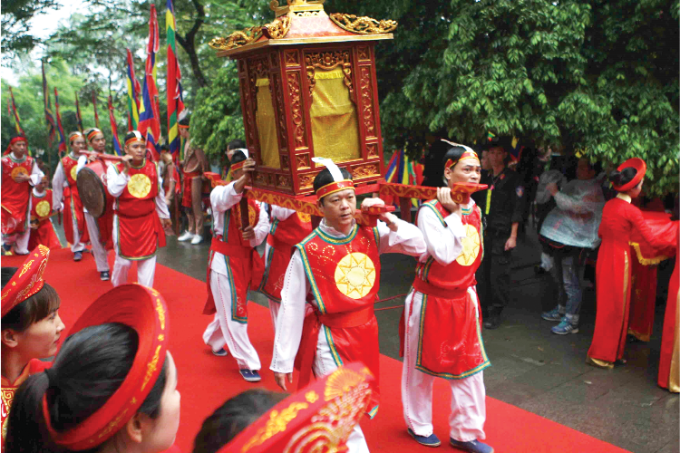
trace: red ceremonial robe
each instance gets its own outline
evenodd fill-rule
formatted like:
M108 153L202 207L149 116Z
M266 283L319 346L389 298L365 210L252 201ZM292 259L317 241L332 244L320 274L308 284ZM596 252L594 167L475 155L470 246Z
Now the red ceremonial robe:
M488 367L490 363L485 352L481 335L478 298L467 290L476 285L475 273L481 262L483 255L481 212L477 205L470 209L462 208L461 219L467 235L463 240L463 250L457 259L447 265L438 262L431 256L424 262L418 263L415 280L413 286L416 291L423 293L423 297L416 364L417 369L428 374L449 379L460 379L468 377ZM420 209L431 209L442 224L446 226L444 218L451 214L435 199L424 204Z
M83 205L80 198L76 182L77 177L76 170L78 161L68 155L60 160L69 187L64 189L64 231L67 241L72 244L74 243L74 230L73 226L77 224L77 228L80 233L80 243L86 243L90 240L84 216Z
M56 234L52 223L50 219L53 210L52 203L52 189L47 189L42 196L38 196L32 190L31 197L31 221L37 221L38 225L38 229L32 229L29 241L28 249L33 250L39 245L43 245L51 249L60 249L61 245Z
M373 417L377 411L379 400L379 357L378 326L373 307L380 285L380 260L377 243L379 239L377 228L362 227L355 225L351 233L344 240L328 236L318 227L305 239L295 246L300 252L305 271L316 305L313 312L306 316L300 345L294 365L300 370L299 389L309 383L319 334L326 336L333 358L337 366L361 360L370 370L377 380L368 415Z
M680 253L676 253L676 257L674 270L670 280L668 291L668 298L665 312L661 348L658 381L659 386L666 388L670 391L676 393L680 393L680 328L680 319L678 319L680 312ZM676 241L678 238L678 232L676 231L675 235Z
M312 229L310 216L304 213L296 212L283 221L276 219L271 222L271 226L267 241L269 248L265 261L265 272L259 290L271 300L280 302L285 274L296 245L311 233Z
M115 252L123 258L130 260L143 260L152 257L156 252L158 247L165 247L165 234L156 211L156 198L159 190L157 166L153 161L145 159L139 168L131 167L128 171L129 181L122 193L116 200L114 206L114 211L117 216L114 227L117 231L118 241L118 248ZM114 167L118 174L124 170L124 163L120 162Z
M2 196L1 223L2 234L7 235L24 232L28 226L28 216L31 187L28 181L20 183L15 182L13 177L20 173L30 175L32 172L34 161L32 157L26 156L23 161L16 161L11 154L2 158L2 177L1 192Z
M224 228L226 234L219 235L214 232L210 250L207 272L208 299L204 307L203 314L210 315L216 312L214 300L210 284L210 276L212 261L215 256L215 252L221 253L224 257L229 279L232 301L232 320L242 323L247 323L248 316L247 305L247 294L249 288L254 289L259 285L263 266L262 260L257 251L250 244L250 240L243 240L241 229L241 212L239 202L230 209L224 212ZM249 223L253 228L257 224L260 213L260 207L254 200L248 199L248 211Z
M657 237L645 220L640 210L629 202L630 198L620 193L617 197L607 202L603 210L602 220L599 229L599 235L602 239L596 268L597 290L596 324L592 342L588 354L588 361L603 367L612 367L615 360L622 359L628 330L631 287L631 267L630 244L632 231L636 229L644 240L654 247L663 247L663 241Z
M4 444L7 433L7 421L8 417L16 391L29 376L39 373L43 371L51 366L51 362L46 362L36 359L31 359L15 382L11 382L3 376L1 378L1 421L2 433L1 438L0 447L4 452Z

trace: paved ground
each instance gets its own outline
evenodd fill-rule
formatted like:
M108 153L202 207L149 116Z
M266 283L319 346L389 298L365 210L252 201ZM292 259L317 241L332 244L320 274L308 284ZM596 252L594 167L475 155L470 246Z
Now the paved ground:
M552 324L540 319L540 312L553 307L554 299L549 278L534 276L533 265L538 262L540 250L535 238L530 235L518 245L512 277L514 284L511 294L511 305L505 310L502 327L493 331L484 330L485 347L493 366L484 371L487 393L491 396L636 453L672 453L680 451L678 436L679 426L679 397L659 388L656 383L664 305L657 306L655 331L650 343L628 343L627 348L627 365L610 370L601 370L585 365L585 359L594 327L594 291L585 292L579 333L565 337L552 334L549 329ZM399 255L384 255L381 260L382 268L380 298L398 297L377 304L381 352L398 360L399 345L398 328L404 297L413 279L414 259ZM194 246L169 238L167 247L158 254L160 263L204 281L209 246L207 242ZM660 270L660 280L669 278L672 264ZM265 306L266 300L260 294L251 293L252 300ZM569 442L569 439L555 439L555 442Z

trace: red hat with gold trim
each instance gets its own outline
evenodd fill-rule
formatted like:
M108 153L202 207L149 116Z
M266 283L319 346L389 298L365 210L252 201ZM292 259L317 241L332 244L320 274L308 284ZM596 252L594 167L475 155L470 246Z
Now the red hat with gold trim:
M612 185L614 189L619 192L625 192L636 187L639 182L644 178L646 171L646 163L643 159L639 158L630 158L621 164L616 170L620 172L627 168L631 168L635 169L636 173L635 177L629 182L620 186L613 184Z
M35 249L29 253L25 261L2 290L1 303L1 316L3 317L18 305L40 291L44 285L43 275L49 258L50 249L44 245L40 245Z
M340 169L331 159L320 157L313 157L312 161L327 168L333 178L334 181L321 187L316 191L317 198L319 199L337 192L348 189L355 190L353 181L344 177Z
M218 186L228 185L228 182L222 179L220 175L218 173L210 172L204 172L203 175L209 179L211 184L211 187L214 188Z
M350 434L364 413L370 401L375 379L366 366L358 361L339 368L282 401L240 433L229 443L222 448L218 453L257 453L270 452L283 453L296 452L300 453L346 451L345 445Z
M95 412L76 426L65 431L56 431L50 423L48 394L43 397L43 412L48 430L54 443L72 451L78 451L90 449L102 444L116 433L135 415L155 384L163 368L169 339L169 318L163 297L156 290L135 284L127 284L116 287L99 298L79 317L68 335L72 335L88 327L109 323L121 323L135 330L138 336L138 347L133 364L122 384L110 398Z

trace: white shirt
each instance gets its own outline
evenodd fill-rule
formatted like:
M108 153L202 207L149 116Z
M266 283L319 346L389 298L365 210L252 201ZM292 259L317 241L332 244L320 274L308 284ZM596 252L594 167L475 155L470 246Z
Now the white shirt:
M300 343L306 308L306 297L310 290L310 286L305 273L299 250L296 249L288 266L281 295L282 299L277 325L273 356L270 369L276 372L289 373L293 371L294 362ZM398 230L394 233L384 222L378 221L377 226L380 239L378 246L378 254L389 253L401 253L412 256L419 256L426 252L426 246L421 232L416 226L401 220L397 219ZM327 235L338 238L342 238L347 236L328 226L323 219L318 227Z
M275 205L271 205L271 218L276 219L280 221L284 221L292 215L296 213L296 211L291 209L286 208Z
M224 213L229 210L242 200L243 194L235 191L235 182L232 182L225 186L217 186L211 191L210 198L212 208L214 236L225 234L224 229ZM260 205L259 216L257 223L253 229L255 237L249 241L252 248L257 247L266 237L270 226L268 216L264 210ZM215 252L212 261L211 270L224 275L228 275L226 265L226 261L222 254ZM236 221L240 224L240 218L238 219L231 219L231 221Z
M68 186L68 181L61 160L60 160L52 180L53 200L53 208L60 211L63 207L63 191L64 187ZM77 159L78 163L76 172L87 163L87 157L84 155L76 155L72 152L68 155L73 159Z
M446 265L451 263L459 257L463 250L462 239L467 235L459 213L453 213L444 218L447 227L443 225L433 210L424 206L418 213L417 222L418 227L422 231L427 248L427 252L420 256L419 261L424 263L431 255L439 264ZM472 198L467 206L460 205L462 209L474 209L475 203Z
M122 194L130 179L129 175L122 171L118 173L115 165L110 165L107 170L107 188L112 197L118 198ZM158 192L155 198L156 211L161 219L166 219L170 218L170 214L166 204L162 188L162 181L157 170L158 180Z

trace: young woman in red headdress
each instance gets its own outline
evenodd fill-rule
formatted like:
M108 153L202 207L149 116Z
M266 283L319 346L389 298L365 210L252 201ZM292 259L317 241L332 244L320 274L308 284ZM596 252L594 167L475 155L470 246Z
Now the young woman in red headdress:
M14 243L14 253L24 255L28 253L28 246L30 230L28 223L28 217L30 210L30 196L31 190L30 175L43 175L33 157L27 155L28 150L27 139L23 136L14 136L10 141L8 148L1 160L2 174L2 185L1 189L2 197L1 219L2 241L4 247Z
M100 297L77 320L50 368L44 372L29 377L17 392L8 425L6 453L68 452L81 451L95 452L156 453L164 451L173 445L179 424L180 395L177 389L177 370L167 346L169 339L169 318L164 300L158 292L140 285L121 285Z
M87 149L85 138L81 132L76 131L69 134L70 153L62 158L57 166L52 180L53 200L53 205L56 210L62 210L64 214L64 232L66 236L66 240L70 243L74 261L80 261L86 244L89 240L82 203L76 183L77 177L77 169L80 159L83 166L88 158L80 153Z
M55 290L42 279L49 255L49 248L40 246L31 252L24 263L20 268L2 267L2 325L1 350L2 358L1 369L2 391L1 408L2 438L0 445L4 445L7 429L7 421L17 388L30 376L42 371L50 363L39 360L53 356L57 353L58 343L64 326L58 314L60 299Z
M51 217L54 212L52 203L53 199L52 190L47 188L48 180L47 176L43 175L32 175L31 178L34 182L34 187L31 194L31 205L30 224L31 232L29 242L29 249L32 250L40 245L43 245L51 249L60 249L61 245L52 223Z
M630 202L640 194L646 170L646 164L642 159L634 158L624 161L610 177L614 188L619 194L605 204L599 229L599 236L603 239L599 250L596 270L597 290L596 324L592 342L585 362L594 366L611 369L616 361L622 360L627 335L631 292L631 273L632 265L630 251L631 233L635 228L651 246L663 247L663 243L655 236L645 220L639 208L633 206Z

